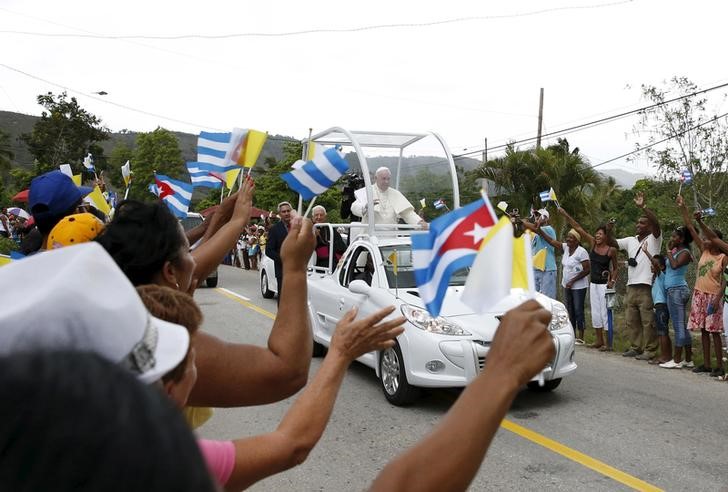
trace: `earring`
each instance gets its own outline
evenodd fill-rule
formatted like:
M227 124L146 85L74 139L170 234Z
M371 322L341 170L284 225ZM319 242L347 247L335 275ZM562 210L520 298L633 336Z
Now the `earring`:
M176 285L176 289L179 290L180 287L178 283L174 284Z

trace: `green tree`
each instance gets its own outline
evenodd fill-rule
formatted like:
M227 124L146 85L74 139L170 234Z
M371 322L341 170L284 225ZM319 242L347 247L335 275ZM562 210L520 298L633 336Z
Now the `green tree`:
M544 149L519 150L512 147L507 147L505 156L488 161L485 165L470 172L464 181L471 184L478 178L486 178L489 183L488 193L495 200L505 200L511 208L518 208L524 216L532 207L541 208L539 196L540 192L553 188L560 204L586 227L592 227L595 222L604 220L603 214L597 200L600 195L599 191L605 184L604 178L592 168L579 152L579 148L571 149L567 140L560 138L556 144ZM557 214L552 214L552 222L558 230L564 226L564 220ZM610 186L617 188L613 182Z
M38 104L45 108L40 119L35 124L31 133L21 135L21 140L25 143L37 162L34 170L37 175L57 168L61 164L68 163L76 173L81 172L83 159L89 152L93 154L96 167L100 170L105 169L105 160L102 148L97 144L109 138L109 130L101 125L101 120L92 114L81 108L75 98L69 98L65 92L57 96L50 92L37 97Z
M134 150L125 143L124 142L120 142L114 146L108 157L108 164L109 168L106 175L110 179L112 184L119 189L124 190L125 186L121 171L121 167L128 161L132 161L134 157ZM133 167L133 162L131 164Z
M699 88L686 77L674 77L661 87L646 85L641 87L643 97L657 106L642 113L639 123L635 126L635 133L644 139L639 146L644 146L667 139L667 141L644 151L644 155L658 167L660 176L674 182L678 177L681 170L686 169L691 171L695 179L705 177L689 189L695 207L708 206L715 206L725 197L728 174L728 144L726 119L717 117L708 107L708 101L704 95L693 95ZM676 96L689 96L668 104L664 104L666 100Z
M279 161L269 156L264 159L263 166L257 166L253 168L253 174L256 186L254 205L259 208L266 210L275 210L280 201L289 201L296 209L298 201L298 194L290 190L280 176L290 170L293 163L300 158L302 151L302 144L298 141L288 141L283 143L283 158Z
M10 138L8 134L1 130L0 131L0 204L7 204L11 197L10 193L11 191L7 185L9 182L9 174L14 154L10 145Z
M154 182L154 172L166 175L175 179L188 180L185 176L186 172L177 137L169 130L159 127L151 132L138 134L136 141L136 148L133 153L131 167L134 174L131 183L129 197L148 201L155 198L148 190L148 185ZM117 172L120 180L121 171L113 169L112 176Z

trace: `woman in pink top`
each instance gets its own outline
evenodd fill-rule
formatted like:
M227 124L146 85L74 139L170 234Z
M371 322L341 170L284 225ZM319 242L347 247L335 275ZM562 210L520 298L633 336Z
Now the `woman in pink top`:
M709 372L712 377L721 377L725 374L722 357L722 345L721 334L723 329L722 273L728 263L728 256L709 240L700 237L692 222L682 197L678 196L677 202L684 222L701 252L697 268L696 279L689 318L688 327L691 331L700 331L704 360L703 364L694 368L693 373ZM710 343L712 337L716 359L716 368L711 368Z
M402 316L386 322L380 322L394 311L393 305L365 318L356 320L356 309L349 312L338 323L327 354L319 370L286 414L275 432L229 441L198 440L200 448L212 475L228 491L241 490L262 479L303 463L323 433L332 412L337 393L348 367L353 361L367 352L384 350L394 345L394 338L403 332L402 324L405 320ZM201 311L190 296L176 290L156 285L148 285L136 288L151 315L188 327L192 340L190 352L179 366L163 377L162 382L165 391L182 409L196 381L195 355L194 350L195 334L202 321Z

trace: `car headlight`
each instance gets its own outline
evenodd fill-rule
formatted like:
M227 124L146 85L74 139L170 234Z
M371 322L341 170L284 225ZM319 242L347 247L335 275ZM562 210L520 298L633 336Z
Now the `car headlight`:
M560 303L553 302L552 305L552 319L549 325L549 331L555 331L565 327L571 328L568 313L564 306Z
M445 335L449 335L466 336L471 334L456 324L441 316L433 317L425 310L408 304L401 305L401 311L404 317L413 325L427 332Z

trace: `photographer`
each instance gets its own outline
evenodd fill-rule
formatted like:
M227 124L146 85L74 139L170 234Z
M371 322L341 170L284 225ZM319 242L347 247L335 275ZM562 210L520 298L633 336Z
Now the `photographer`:
M651 291L653 279L651 268L651 257L660 253L662 237L659 221L655 213L646 207L643 193L638 192L634 199L636 206L641 209L642 213L636 224L636 236L627 237L615 240L612 235L613 221L608 224L609 233L608 238L609 245L626 251L628 255L628 272L626 306L626 321L628 333L630 340L630 348L621 355L628 357L634 357L641 360L649 360L656 356L658 345L657 333L653 320L653 305ZM643 244L647 252L643 252Z
M346 182L342 191L342 201L340 211L340 215L343 220L350 218L352 216L351 209L352 204L356 201L355 192L358 189L364 187L365 183L362 177L354 173L350 173L345 176Z

